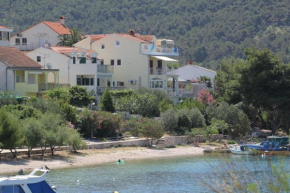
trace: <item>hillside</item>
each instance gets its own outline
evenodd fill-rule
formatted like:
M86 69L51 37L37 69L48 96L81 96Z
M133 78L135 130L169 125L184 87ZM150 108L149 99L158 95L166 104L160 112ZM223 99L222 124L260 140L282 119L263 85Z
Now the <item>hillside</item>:
M15 32L22 30L40 21L47 20L53 21L63 14L66 18L66 24L71 28L75 27L80 29L86 34L91 34L121 32L127 32L129 28L134 28L139 34L154 34L160 38L174 39L179 48L181 55L180 60L185 61L191 59L196 62L203 63L203 66L217 68L217 61L225 57L243 57L243 49L246 47L267 48L278 54L285 63L290 62L289 48L290 34L290 1L286 0L169 0L121 0L123 1L115 0L2 0L0 8L0 24L13 27Z

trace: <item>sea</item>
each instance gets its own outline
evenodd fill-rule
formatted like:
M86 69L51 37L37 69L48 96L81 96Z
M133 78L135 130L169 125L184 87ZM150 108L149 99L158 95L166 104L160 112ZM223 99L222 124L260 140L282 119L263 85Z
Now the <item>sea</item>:
M289 173L290 169L289 163L290 157L273 157L245 155L219 154L205 154L207 155L154 159L128 161L124 159L124 164L117 164L117 162L107 164L85 167L69 169L53 170L47 175L47 180L50 185L56 186L58 193L112 193L117 190L120 193L209 193L214 191L221 192L226 185L232 186L233 180L243 181L248 183L266 183L265 178L270 170L270 168L275 168L279 173L279 169L284 172Z

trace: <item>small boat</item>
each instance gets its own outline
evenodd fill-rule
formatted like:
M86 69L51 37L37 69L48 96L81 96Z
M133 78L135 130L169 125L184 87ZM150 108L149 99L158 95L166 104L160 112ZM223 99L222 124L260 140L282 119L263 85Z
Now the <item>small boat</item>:
M258 145L247 145L248 148L254 150L259 154L264 155L290 155L289 139L288 137L284 137L270 136L271 137L267 137L267 141L264 141L262 142Z
M49 185L45 180L47 173L49 173L49 169L45 168L46 169L34 169L30 174L26 175L18 175L11 177L0 177L0 193L56 193L54 188Z
M244 145L240 145L242 146L234 146L230 148L231 153L241 155L251 155L255 154L255 151L251 151L253 150Z

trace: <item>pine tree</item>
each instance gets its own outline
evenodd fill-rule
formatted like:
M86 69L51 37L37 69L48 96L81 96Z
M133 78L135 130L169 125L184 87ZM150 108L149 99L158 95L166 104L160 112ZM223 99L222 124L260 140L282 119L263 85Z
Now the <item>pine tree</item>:
M111 113L115 112L115 108L114 107L112 98L109 87L107 86L102 96L101 101L101 109L104 111L113 112Z

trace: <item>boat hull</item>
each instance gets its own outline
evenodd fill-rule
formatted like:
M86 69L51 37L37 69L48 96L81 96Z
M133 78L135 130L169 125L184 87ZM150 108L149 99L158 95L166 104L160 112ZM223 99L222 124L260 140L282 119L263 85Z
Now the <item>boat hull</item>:
M257 150L257 154L261 155L265 154L263 155L290 155L290 151L286 150Z

